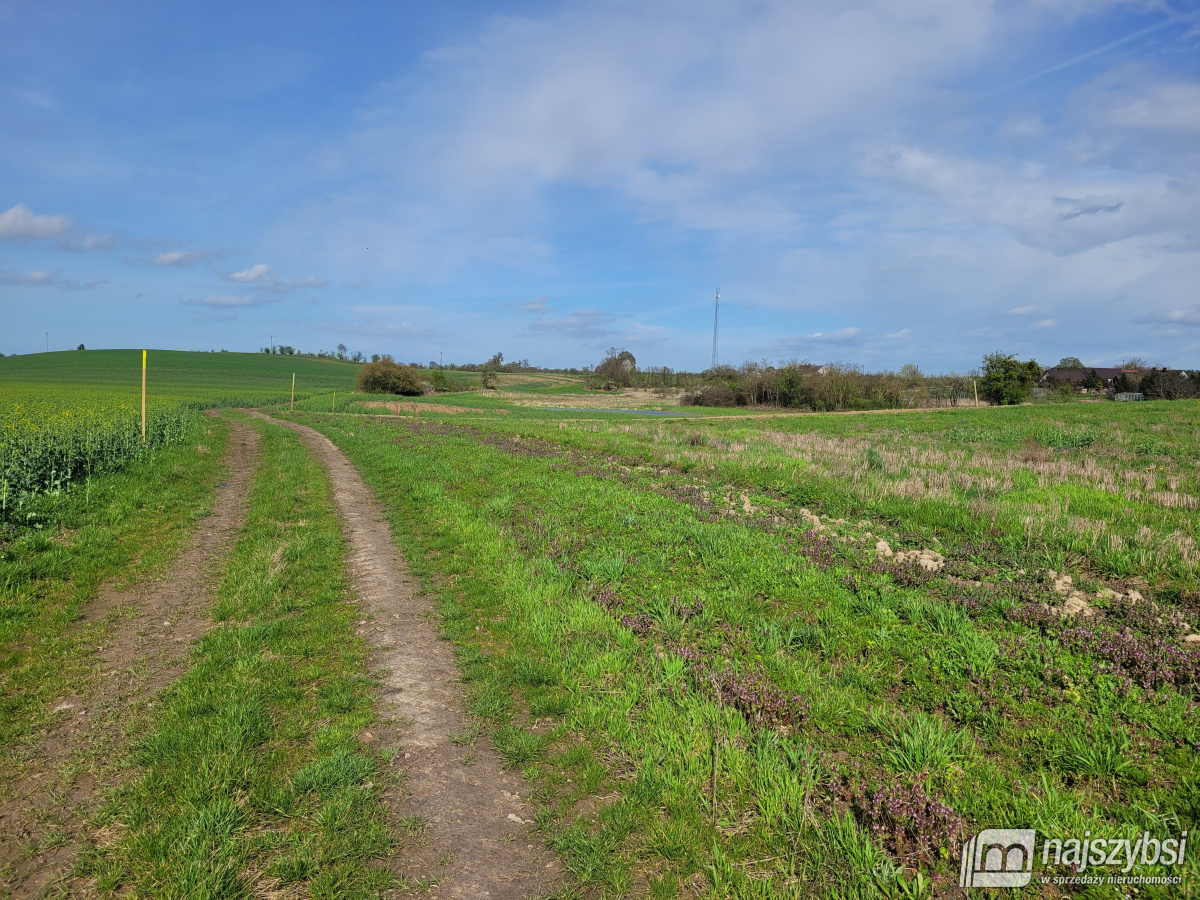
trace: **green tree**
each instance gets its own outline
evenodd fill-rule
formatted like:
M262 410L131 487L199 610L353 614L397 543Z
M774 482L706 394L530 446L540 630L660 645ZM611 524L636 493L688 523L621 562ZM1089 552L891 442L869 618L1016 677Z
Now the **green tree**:
M486 389L496 389L498 385L498 375L503 364L503 354L499 351L489 360L483 366L481 372L481 385Z
M1104 382L1094 368L1088 371L1081 383L1081 386L1089 391L1099 391L1104 389Z
M1140 375L1135 372L1123 372L1115 378L1113 387L1116 393L1135 393L1140 391L1141 379Z
M1055 368L1066 370L1083 370L1085 367L1079 358L1070 356L1061 359Z
M981 394L991 402L1001 405L1018 404L1028 399L1034 386L1042 372L1041 367L1033 360L1022 362L1014 356L997 351L984 357L980 384Z
M634 375L638 372L635 356L629 351L624 349L619 351L613 346L607 352L605 357L595 370L597 375L606 381L610 381L619 386L628 386L632 384Z

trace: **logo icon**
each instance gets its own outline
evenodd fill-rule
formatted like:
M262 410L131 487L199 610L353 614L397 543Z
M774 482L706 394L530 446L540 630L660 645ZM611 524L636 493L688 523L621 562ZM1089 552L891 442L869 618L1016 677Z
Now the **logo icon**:
M963 845L959 885L964 888L977 887L1023 887L1031 881L1036 832L1032 829L989 829L981 832Z

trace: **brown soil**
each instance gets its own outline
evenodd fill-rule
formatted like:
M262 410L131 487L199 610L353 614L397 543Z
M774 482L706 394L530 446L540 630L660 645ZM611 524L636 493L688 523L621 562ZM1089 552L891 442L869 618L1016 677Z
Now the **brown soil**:
M480 737L472 748L454 746L450 736L465 730L463 691L450 645L438 636L434 611L409 574L375 497L343 453L323 435L307 427L285 422L327 467L350 550L349 571L364 618L358 631L371 645L371 663L383 686L379 707L382 728L375 738L400 749L395 761L404 774L403 789L391 788L384 798L394 817L418 816L427 823L420 843L389 863L408 881L436 879L432 897L514 899L549 890L561 882L561 866L528 830L535 814L525 799L530 788L520 773L506 772L492 747Z
M83 611L77 634L85 644L95 641L96 648L86 686L79 695L61 698L52 706L56 718L31 746L24 749L17 771L4 772L4 785L0 792L0 896L19 898L42 896L69 876L78 852L94 838L87 825L103 790L117 779L130 734L153 695L184 672L191 644L210 628L211 586L244 518L249 487L255 467L258 433L244 424L232 423L226 481L220 484L213 511L200 522L186 549L162 579L119 591L105 585Z
M395 401L358 401L359 406L369 409L386 409L395 414L410 412L414 414L427 413L451 414L472 413L478 414L481 410L464 407L437 404Z

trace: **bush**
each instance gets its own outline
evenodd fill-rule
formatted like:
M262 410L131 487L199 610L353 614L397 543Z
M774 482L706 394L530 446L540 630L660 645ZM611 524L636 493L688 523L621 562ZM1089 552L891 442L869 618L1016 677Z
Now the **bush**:
M1015 357L998 351L984 357L983 375L980 382L981 394L991 402L1002 405L1018 404L1029 399L1033 387L1042 373L1041 367L1034 361L1021 362Z
M435 391L440 392L446 392L450 391L452 387L449 379L443 370L438 370L432 371L431 378L431 382Z
M357 387L360 392L391 394L410 396L420 395L424 392L414 369L406 365L398 364L387 358L363 365L357 376Z
M736 392L723 383L701 385L691 394L685 394L681 399L681 406L726 407L733 407L739 405L739 398Z

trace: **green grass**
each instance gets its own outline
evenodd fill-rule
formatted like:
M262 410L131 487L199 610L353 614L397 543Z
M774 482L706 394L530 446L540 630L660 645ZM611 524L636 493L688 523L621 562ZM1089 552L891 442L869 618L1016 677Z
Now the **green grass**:
M158 451L121 473L98 476L81 489L41 497L36 504L36 525L15 534L0 533L0 711L0 767L14 764L11 754L47 722L49 702L73 692L88 675L90 648L102 645L108 624L103 621L84 626L79 623L82 610L96 595L102 580L111 579L119 586L153 576L167 566L196 519L210 510L214 489L222 471L221 459L228 433L227 425L207 417L195 424L187 444Z
M513 765L535 780L540 824L578 881L613 896L640 884L654 896L674 896L699 878L715 896L906 896L925 889L912 870L942 886L956 878L960 841L981 827L1035 827L1060 836L1175 835L1200 819L1200 723L1194 670L1179 658L1157 674L1109 655L1103 642L1125 630L1137 653L1179 645L1172 616L1196 613L1195 512L1154 495L1196 496L1200 425L1196 405L1153 403L754 420L668 422L615 415L600 423L521 410L490 418L417 420L303 415L342 446L378 493L414 569L439 596L443 627L457 647L473 714ZM1040 610L1061 600L1041 572L1052 566L1087 591L1138 586L1152 607L1096 599L1095 641ZM882 536L897 550L931 548L946 556L946 568L934 574L877 561L873 544ZM829 517L816 533L799 508Z
M131 754L137 776L109 799L96 826L117 837L94 848L79 864L79 873L96 877L101 893L216 898L252 896L269 889L315 897L340 898L376 896L391 884L391 875L372 861L393 849L379 794L387 780L386 763L358 738L373 719L371 685L363 675L367 651L351 629L356 610L347 600L343 564L345 550L325 474L289 430L256 423L262 432L262 466L252 488L247 522L226 564L214 612L217 626L196 646L189 670L162 694Z
M164 350L149 350L147 384L149 403L187 404L199 407L254 406L280 402L289 399L293 372L296 376L296 396L302 398L321 392L352 388L359 364L341 360L244 353L213 353ZM120 396L140 405L141 365L140 349L69 351L0 357L0 403L18 395L92 399L98 396Z

